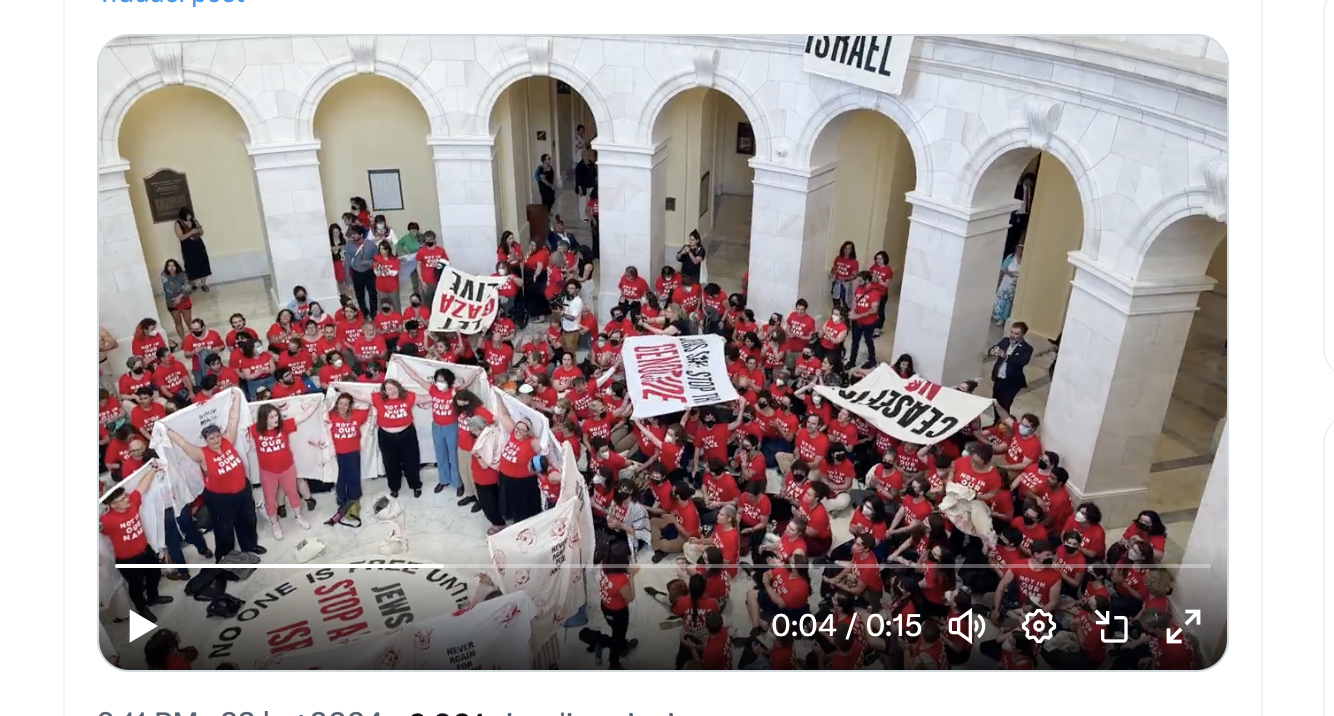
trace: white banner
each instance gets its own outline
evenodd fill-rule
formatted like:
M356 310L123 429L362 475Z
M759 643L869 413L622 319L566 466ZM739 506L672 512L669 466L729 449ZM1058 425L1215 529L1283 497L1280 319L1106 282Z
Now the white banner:
M206 402L188 407L166 416L155 424L150 444L164 462L173 501L172 506L179 512L203 492L203 475L200 467L171 443L165 430L169 427L190 443L202 447L206 444L200 432L204 426L215 425L224 430L233 401L240 401L237 434L234 446L241 458L251 484L259 484L258 468L252 441L246 437L253 421L244 396L238 388L232 388L224 392L220 392Z
M716 334L682 337L660 336L638 336L625 339L622 354L629 396L634 406L633 418L652 417L696 407L734 401L739 397L727 374L723 338Z
M395 629L387 633L370 635L322 648L275 654L260 668L303 670L529 670L532 664L529 642L533 607L527 594L517 593L486 601L465 612L440 616Z
M260 408L265 405L273 405L278 408L283 418L294 420L297 429L286 437L293 455L298 477L328 483L337 482L337 466L334 450L328 434L326 423L325 396L317 393L266 401L249 403L249 411L252 422L257 421ZM246 439L253 441L248 431Z
M803 57L803 71L837 80L887 94L896 95L901 93L914 36L906 35L867 35L833 36L807 36Z
M532 643L534 652L547 642L568 618L586 604L585 565L591 563L594 540L591 511L585 486L583 499L574 499L574 491L584 484L573 464L573 456L568 446L563 446L562 494L555 507L488 537L487 541L497 578L496 583L505 593L524 592L532 599L535 609L532 627Z
M514 616L525 614L523 601L494 599L475 608L460 621L444 622L466 606L476 582L467 572L424 566L415 561L378 558L350 561L353 566L282 570L260 570L243 582L229 584L228 592L247 602L234 620L191 619L181 625L183 642L198 647L204 669L229 661L244 669L495 668L529 668L528 621ZM400 654L398 660L383 651L399 635L426 654ZM521 623L497 625L491 617L502 612ZM354 566L363 563L399 565L392 568L365 569Z
M338 396L343 393L349 393L356 401L353 410L365 409L370 414L362 427L361 447L360 452L362 481L368 480L385 474L378 447L377 426L375 412L371 404L372 396L380 390L381 383L334 382L326 390L324 399L325 403L322 422L325 439L332 445L332 427L327 414L334 408Z
M444 267L441 272L428 325L429 330L435 332L456 332L466 334L478 334L488 329L496 318L499 307L498 286L507 279L493 276L480 277L464 273L452 267Z
M967 425L993 404L993 400L937 385L919 376L903 380L887 364L882 364L856 384L846 388L819 386L814 389L836 404L865 419L878 429L899 440L916 444L929 445L940 442Z
M469 366L399 355L392 355L385 373L387 378L398 380L405 388L421 398L429 398L429 390L435 371L441 368L449 369L456 376L455 389L469 389L485 401L490 388L485 369L478 366ZM418 434L422 464L437 462L432 433L434 419L432 409L419 401L414 407L414 426Z

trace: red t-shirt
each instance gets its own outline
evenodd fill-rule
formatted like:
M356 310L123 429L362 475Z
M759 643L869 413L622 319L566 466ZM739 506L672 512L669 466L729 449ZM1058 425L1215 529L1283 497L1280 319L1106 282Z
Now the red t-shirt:
M1079 642L1082 653L1097 665L1103 663L1106 655L1106 648L1103 641L1104 628L1097 625L1092 615L1088 612L1080 610L1072 619L1071 627Z
M786 609L795 609L807 604L811 595L811 588L810 583L799 575L794 576L787 569L776 569L771 572L772 576L770 585L779 596L781 606Z
M993 466L989 467L986 472L980 473L975 470L970 457L960 457L953 462L953 481L971 489L980 495L999 490L1002 484L1001 477L998 470Z
M397 293L399 286L399 277L401 262L397 257L387 257L377 254L374 259L372 269L375 275L375 290L379 293Z
M802 430L797 435L795 441L795 449L796 455L810 466L815 467L821 465L827 454L829 446L829 438L823 433L817 432L813 437L808 430Z
M447 252L440 245L428 246L422 245L416 253L420 277L424 283L433 284L438 283L440 270L449 259Z
M154 376L152 372L145 370L141 376L137 377L132 373L127 372L119 377L117 387L119 394L129 396L135 395L138 389L144 387L153 387Z
M535 453L531 443L531 438L518 439L511 435L508 441L502 449L499 467L499 472L506 477L513 478L523 478L532 476L531 461Z
M156 354L158 349L167 347L166 340L159 334L155 333L148 336L144 336L136 335L132 341L132 350L134 355L144 360L146 364L151 365L156 361Z
M1064 524L1061 531L1078 531L1082 536L1081 549L1093 551L1100 558L1104 557L1106 551L1105 540L1105 532L1101 525L1093 524L1081 524L1071 515Z
M243 463L239 454L228 440L224 438L217 452L206 446L200 448L204 458L203 472L205 489L218 494L234 494L249 488Z
M313 360L310 351L306 350L300 350L295 354L285 351L279 355L278 362L279 367L283 367L290 368L294 374L300 377L311 375L313 371Z
M266 351L257 351L255 357L251 358L247 358L243 356L239 359L237 367L238 371L252 371L257 378L264 378L272 375L274 371L274 361L273 354Z
M474 454L471 458L471 465L473 480L475 485L488 486L497 485L499 481L499 471L483 464L479 461L477 455ZM459 436L462 437L462 433L467 431L462 431Z
M144 553L149 547L140 517L141 493L135 489L128 494L129 508L123 512L110 509L100 517L101 530L111 541L115 558L121 560L131 559Z
M817 504L812 508L802 505L802 511L806 517L808 530L813 532L819 537L823 539L832 539L832 534L829 514L823 504Z
M469 452L473 449L475 442L475 437L467 430L461 427L458 434L458 443L459 449L465 452ZM460 415L459 417L466 423L468 417L481 417L488 424L494 421L494 416L490 411L480 406L475 409L471 416Z
M429 390L431 401L433 420L435 424L444 426L456 424L456 419L454 401L455 391L451 389L442 390L432 384Z
M349 417L345 418L336 412L329 412L330 432L334 448L336 454L347 454L359 451L361 446L361 429L368 417L370 410L362 409L353 409Z
M194 368L198 369L202 367L202 352L220 353L224 347L223 340L215 330L207 329L202 337L196 337L193 333L187 334L181 343L182 350L188 353L197 353L192 361Z
M1132 522L1123 533L1122 539L1129 540L1134 537L1138 537L1148 542L1156 552L1165 552L1165 545L1166 535L1151 535L1136 522Z
M1031 552L1033 542L1039 540L1045 540L1047 535L1045 527L1039 522L1032 525L1026 525L1021 516L1012 518L1010 526L1018 530L1022 536L1022 540L1020 546L1023 551L1027 552Z
M409 391L404 391L403 395L396 399L386 399L378 391L372 395L372 404L376 411L377 423L380 427L393 431L409 427L413 422L412 407L415 401L415 395Z
M307 388L302 380L296 379L292 384L288 385L281 382L276 382L271 389L271 399L278 399L305 394Z
M800 314L794 311L788 315L786 321L787 341L784 349L789 352L800 352L815 332L815 321L813 317L807 314Z
M832 319L827 319L821 328L820 337L820 342L823 348L828 351L836 350L840 346L847 335L849 329L847 324L844 322L835 323Z
M861 555L853 557L852 562L855 567L859 580L869 588L875 591L883 591L884 586L879 571L878 559L873 552L866 552ZM927 569L927 576L931 577L932 566Z
M771 514L772 507L768 495L762 494L753 502L749 496L742 496L738 504L738 516L741 525L746 528L755 527L767 523Z
M879 285L871 284L855 289L853 301L854 305L852 310L859 313L869 311L869 313L857 319L858 325L863 326L874 325L878 319L877 312L878 304L883 290Z
M330 363L327 363L319 369L318 374L320 385L326 388L335 382L341 382L346 381L351 374L351 369L346 363L337 367Z
M509 344L502 344L498 347L488 343L482 347L483 358L489 367L492 376L498 376L507 372L513 360L514 350Z
M386 356L388 352L384 337L377 334L373 338L367 339L364 333L358 333L350 346L356 358L361 361L367 361Z
M401 314L391 309L389 312L382 311L376 314L374 320L378 335L382 336L386 339L397 339L402 331L403 325L403 318Z
M701 454L700 458L701 464L713 459L727 460L727 445L729 435L727 425L717 421L710 429L701 422L695 433L696 448Z
M158 420L166 417L166 410L160 403L152 402L147 410L137 405L132 408L129 417L130 423L145 436L151 435L153 427Z
M629 581L629 576L625 573L612 573L602 570L599 577L599 589L601 604L606 609L619 611L627 608L628 603L622 591Z
M187 388L185 381L189 373L184 365L170 355L158 365L154 372L154 382L164 395L173 396Z
M294 459L291 449L288 436L297 429L294 419L284 419L281 430L260 432L257 425L250 426L251 435L256 445L258 465L262 471L273 473L282 473L294 465Z
M1021 436L1016 430L1008 445L1006 457L1009 464L1020 464L1024 459L1028 459L1036 463L1042 451L1041 441L1036 433L1027 437Z
M886 285L892 280L893 275L893 271L892 267L873 263L869 269L873 279L877 284Z
M831 440L839 442L846 447L850 449L856 446L859 441L859 432L855 422L841 423L834 420L827 429L827 434Z
M856 472L855 466L850 460L845 459L837 463L826 465L821 471L824 482L828 484L833 494L842 494L851 488Z
M647 292L649 287L647 282L641 275L631 279L623 275L620 280L618 286L622 300L629 301L637 301L643 299Z
M704 474L702 481L702 488L705 494L706 502L731 502L739 497L740 492L735 480L725 471L718 475L708 472Z
M1045 605L1048 600L1051 588L1060 582L1060 571L1054 568L1037 569L1027 562L1009 569L1015 575L1014 580L1018 585L1021 598L1034 600L1038 605Z
M718 603L713 597L703 596L693 603L688 595L677 598L672 607L672 615L683 619L683 629L686 633L701 636L707 633L705 622L707 615L711 612L721 612Z
M833 271L835 280L842 281L848 281L855 277L859 269L859 264L856 259L845 257L841 255L835 258L833 265Z
M671 514L676 518L678 530L686 537L697 538L701 536L700 519L695 503L691 500L675 500L672 505Z
M857 509L852 514L850 521L850 529L854 535L859 533L857 530L852 530L851 528L855 527L860 528L861 532L866 532L871 534L874 540L878 543L884 540L887 536L888 526L886 522L873 522L861 509Z

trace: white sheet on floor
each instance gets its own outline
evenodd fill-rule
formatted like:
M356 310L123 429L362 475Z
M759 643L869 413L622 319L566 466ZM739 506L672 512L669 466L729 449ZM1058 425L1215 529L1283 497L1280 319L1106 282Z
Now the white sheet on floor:
M274 405L279 408L284 418L296 420L296 431L287 437L297 470L298 477L328 483L336 482L337 468L335 455L325 422L325 396L315 393L273 400L248 403L252 423L257 420L260 408L265 405ZM254 450L252 435L247 430L245 439L251 442Z
M946 486L946 493L939 506L940 512L952 523L966 534L980 538L988 550L995 546L997 539L994 530L989 506L983 501L976 499L976 491L954 482L948 482Z
M435 372L444 367L455 374L455 389L468 389L485 400L490 387L485 370L478 366L470 366L399 355L395 355L390 358L385 374L387 378L397 380L408 390L419 396L429 396L429 388ZM418 434L422 464L437 462L432 434L434 420L432 410L429 406L423 406L419 403L413 408L414 426ZM417 381L413 374L425 381L425 385Z
M166 416L155 424L150 445L164 461L171 493L172 505L178 512L202 493L204 487L202 469L171 442L166 431L169 427L193 445L205 446L201 431L205 425L216 425L224 430L233 401L241 401L238 418L237 438L234 443L251 484L259 484L259 477L253 444L247 436L252 423L250 411L246 409L246 399L237 387L217 394L205 403L191 406Z

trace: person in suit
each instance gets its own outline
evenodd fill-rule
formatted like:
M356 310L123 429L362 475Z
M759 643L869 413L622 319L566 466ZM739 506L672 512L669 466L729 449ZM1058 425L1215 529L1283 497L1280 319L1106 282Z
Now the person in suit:
M991 372L993 384L992 396L1004 410L1008 411L1018 393L1028 385L1023 371L1033 356L1033 347L1025 341L1028 330L1027 324L1021 321L1015 321L1010 327L1008 336L1002 339L988 351L988 356L996 359Z

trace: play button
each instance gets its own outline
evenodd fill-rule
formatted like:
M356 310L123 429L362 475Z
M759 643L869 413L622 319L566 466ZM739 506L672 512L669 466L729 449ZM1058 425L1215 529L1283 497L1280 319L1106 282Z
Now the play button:
M130 641L134 642L149 633L157 629L157 625L133 611L129 612L129 633Z

